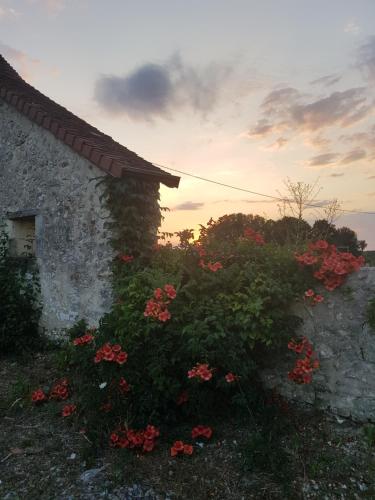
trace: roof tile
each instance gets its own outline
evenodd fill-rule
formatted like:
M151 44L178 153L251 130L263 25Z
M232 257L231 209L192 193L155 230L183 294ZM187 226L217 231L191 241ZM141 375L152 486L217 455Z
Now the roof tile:
M111 176L119 178L128 175L135 175L153 181L161 182L170 187L178 187L180 178L166 172L140 157L108 136L42 94L23 80L0 54L0 98L6 101L31 120L52 133L61 141Z

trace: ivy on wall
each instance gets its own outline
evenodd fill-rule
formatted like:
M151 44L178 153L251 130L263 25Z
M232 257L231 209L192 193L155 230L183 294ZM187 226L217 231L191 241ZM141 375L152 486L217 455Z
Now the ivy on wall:
M124 271L124 266L120 265L122 256L133 258L137 266L143 266L148 263L154 246L157 242L157 235L162 219L159 201L159 183L137 177L130 176L119 180L109 177L104 177L104 194L106 205L111 215L109 226L112 235L111 243L116 255L113 266L114 286L120 280L124 272L128 272L128 267Z

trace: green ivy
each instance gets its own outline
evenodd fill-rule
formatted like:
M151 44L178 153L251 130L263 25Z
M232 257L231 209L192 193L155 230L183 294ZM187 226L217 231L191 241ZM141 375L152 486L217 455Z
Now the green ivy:
M38 346L40 341L39 326L39 321L41 313L41 308L39 300L39 287L38 274L35 262L30 258L14 258L9 253L9 244L8 237L1 223L0 226L0 352L9 352L14 353L32 349Z

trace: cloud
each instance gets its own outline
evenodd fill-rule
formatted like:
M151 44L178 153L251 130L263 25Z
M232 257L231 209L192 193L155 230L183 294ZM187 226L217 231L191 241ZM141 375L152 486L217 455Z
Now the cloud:
M295 89L289 87L270 92L263 101L260 107L263 116L248 133L248 137L263 138L274 132L299 132L315 133L330 127L348 127L358 122L369 115L373 107L368 98L366 88L362 87L349 89L345 91L336 91L325 97L313 100Z
M319 135L316 136L309 136L305 139L305 143L309 146L311 146L317 149L324 149L330 146L331 142L329 139Z
M342 76L337 74L330 74L317 79L310 82L311 85L321 85L327 87L334 85L336 83L341 80Z
M355 151L361 152L362 151L366 153L368 160L375 160L375 125L371 125L366 131L357 132L352 134L347 134L339 136L339 140L345 144L355 145Z
M338 154L334 153L325 153L313 157L308 161L307 165L310 167L332 166L332 164L335 164L338 157Z
M373 193L368 193L368 196L373 197L375 196L375 192L371 192Z
M94 94L95 99L102 108L113 114L124 114L133 119L151 121L156 118L171 118L174 111L186 108L200 114L205 115L215 108L223 92L224 88L233 75L233 67L229 64L212 63L200 68L190 66L183 62L180 56L176 55L162 64L147 63L137 68L124 76L108 75L101 75L96 82Z
M366 42L359 47L357 57L357 66L366 78L371 82L375 84L375 35L369 37Z
M348 33L355 34L359 33L360 29L360 28L356 22L352 21L350 22L348 22L344 28L344 32Z
M347 164L355 162L360 160L366 158L367 154L365 150L358 148L353 150L348 153L341 159L340 163L343 164Z
M0 21L4 19L15 17L19 15L19 13L13 8L6 7L5 5L1 5L1 0L0 1Z
M267 135L272 132L273 132L275 128L267 119L263 119L258 121L256 125L248 132L247 136L250 137L255 138L259 137L260 138Z
M279 137L279 138L275 140L272 144L268 145L265 149L272 151L278 151L284 149L285 149L286 145L288 144L289 140L283 137Z
M0 43L0 52L10 63L14 65L16 70L18 71L21 76L27 80L30 79L39 68L41 63L42 62L38 59L33 58L24 52L13 48L1 42Z
M184 210L189 211L198 210L202 208L205 204L204 202L197 202L187 201L175 206L173 210Z
M36 4L40 6L44 9L49 13L51 14L55 14L60 11L64 9L68 0L28 0L28 2L32 4ZM76 2L80 1L82 0L76 0Z
M336 178L344 176L344 173L333 173L328 175L330 177Z
M366 178L368 179L375 179L375 175L373 175L368 177Z

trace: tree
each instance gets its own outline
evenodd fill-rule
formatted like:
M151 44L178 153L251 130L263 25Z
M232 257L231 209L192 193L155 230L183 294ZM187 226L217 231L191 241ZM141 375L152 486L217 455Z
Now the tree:
M362 240L363 241L358 241L357 235L354 231L347 227L342 227L337 229L333 238L333 243L337 246L339 250L353 253L354 255L358 255L362 252L362 248L366 246L366 242Z
M267 229L268 221L264 218L258 215L236 213L222 216L216 221L210 221L204 229L205 234L204 238L210 241L228 241L230 242L244 235L244 230L249 227L267 237Z
M296 218L296 217L285 216L282 218L273 222L272 226L270 226L270 234L269 236L270 240L281 245L294 245L305 241L308 239L311 232L311 227L305 220Z
M321 187L318 187L318 179L312 184L305 183L300 181L294 182L288 177L283 182L287 192L283 196L279 191L278 194L280 195L282 204L279 208L280 213L282 216L286 216L288 211L295 218L302 220L304 211L312 207L308 205L314 205L317 199L317 196L321 190Z

